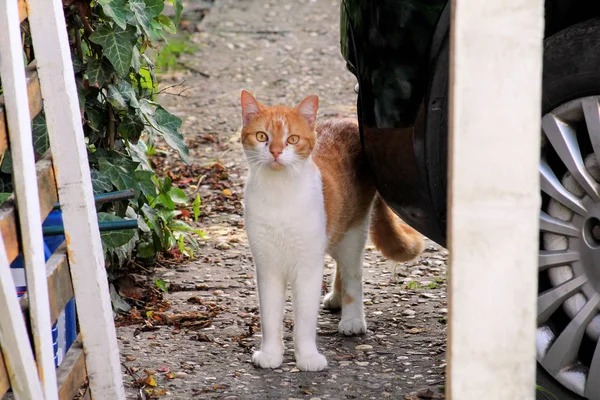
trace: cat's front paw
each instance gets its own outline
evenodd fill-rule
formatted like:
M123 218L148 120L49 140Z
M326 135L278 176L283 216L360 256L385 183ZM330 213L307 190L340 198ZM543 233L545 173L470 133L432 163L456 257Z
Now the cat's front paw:
M262 368L275 368L279 367L282 363L283 359L283 355L280 353L269 353L261 351L256 351L253 355L252 360L255 366Z
M351 318L347 319L342 319L339 324L338 331L344 335L348 336L364 334L366 331L366 322L364 318Z
M324 370L327 366L327 359L321 354L317 352L306 355L300 356L296 356L296 366L299 370L304 371L313 372L320 371Z
M323 303L324 308L329 310L336 311L341 309L341 296L339 293L331 292L327 294L326 294L324 298Z

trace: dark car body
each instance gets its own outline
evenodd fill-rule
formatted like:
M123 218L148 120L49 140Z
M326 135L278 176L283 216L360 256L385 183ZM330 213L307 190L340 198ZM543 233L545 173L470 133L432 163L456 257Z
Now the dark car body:
M388 204L409 224L442 246L446 246L446 206L448 131L447 125L448 101L450 5L447 0L343 0L341 10L341 49L349 70L357 77L359 87L357 108L363 146L379 191ZM547 0L545 4L546 15L545 30L546 38L567 27L600 14L600 2L589 0Z

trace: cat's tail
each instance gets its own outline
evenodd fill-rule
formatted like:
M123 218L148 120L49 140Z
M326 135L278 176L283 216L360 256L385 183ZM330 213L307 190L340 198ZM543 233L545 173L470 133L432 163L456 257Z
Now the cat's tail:
M424 250L424 241L422 236L415 230L401 221L391 209L387 205L378 193L375 198L371 213L370 234L371 239L376 248L382 253L385 258L395 261L402 262L408 261L417 257Z

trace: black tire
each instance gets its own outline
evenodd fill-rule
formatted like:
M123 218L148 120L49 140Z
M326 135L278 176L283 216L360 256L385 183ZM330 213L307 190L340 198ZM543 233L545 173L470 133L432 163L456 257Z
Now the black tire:
M542 110L543 115L571 100L587 96L600 94L600 19L596 18L572 26L561 31L546 39L544 43ZM537 384L553 394L558 400L584 400L567 389L554 379L538 364L537 373ZM536 400L555 399L551 396L538 390Z

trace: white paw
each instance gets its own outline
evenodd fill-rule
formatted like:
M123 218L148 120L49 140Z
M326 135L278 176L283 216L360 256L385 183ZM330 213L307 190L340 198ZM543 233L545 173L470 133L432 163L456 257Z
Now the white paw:
M341 295L337 293L333 292L329 292L331 293L326 294L323 301L323 305L325 309L332 310L340 310L341 308Z
M302 356L296 356L296 366L299 370L304 371L312 371L312 372L324 370L327 366L327 359L321 354L317 352L311 354Z
M350 318L346 319L342 319L339 324L338 329L339 332L347 336L364 334L366 331L366 322L364 318Z
M282 353L269 353L261 351L256 351L253 355L252 360L255 366L262 368L275 368L279 367L282 363L283 357Z

